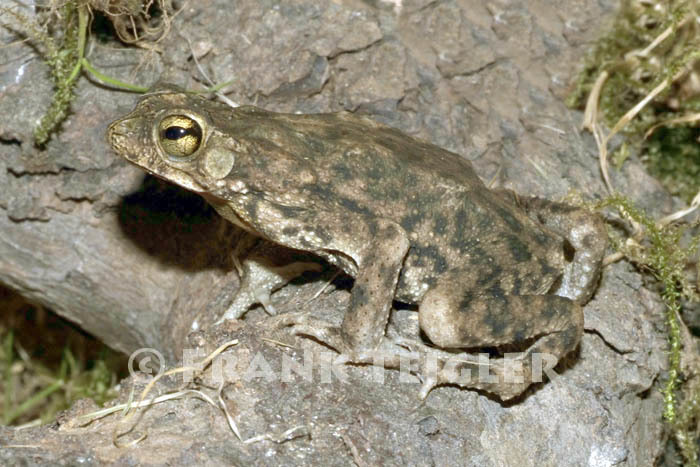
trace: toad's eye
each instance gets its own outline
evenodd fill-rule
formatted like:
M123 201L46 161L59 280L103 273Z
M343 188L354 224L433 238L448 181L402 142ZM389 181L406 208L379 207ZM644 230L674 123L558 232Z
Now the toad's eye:
M186 116L178 115L166 116L160 123L159 128L159 134L160 144L165 151L171 156L178 158L186 157L191 155L199 148L202 138L202 131L200 125L194 120Z

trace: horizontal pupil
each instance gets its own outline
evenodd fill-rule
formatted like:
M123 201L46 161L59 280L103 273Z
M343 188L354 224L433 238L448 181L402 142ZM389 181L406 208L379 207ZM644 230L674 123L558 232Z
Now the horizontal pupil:
M166 139L171 140L177 140L185 136L189 133L188 129L182 127L176 126L170 126L165 130L164 135Z

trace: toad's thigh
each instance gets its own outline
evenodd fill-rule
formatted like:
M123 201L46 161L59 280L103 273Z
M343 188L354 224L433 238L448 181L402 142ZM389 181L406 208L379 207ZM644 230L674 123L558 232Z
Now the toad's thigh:
M562 354L576 346L583 329L583 317L581 308L570 299L553 295L543 295L526 291L522 294L506 294L498 281L478 293L458 281L459 271L454 271L443 276L434 287L425 294L419 308L420 326L433 343L444 348L496 346L506 344L524 342L536 337L552 336L546 347L552 348L540 350Z

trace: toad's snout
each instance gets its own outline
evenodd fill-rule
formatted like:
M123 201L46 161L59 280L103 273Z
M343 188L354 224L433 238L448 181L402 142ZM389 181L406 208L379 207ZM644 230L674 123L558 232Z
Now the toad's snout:
M114 122L108 127L107 136L108 143L114 147L118 151L124 150L129 137L133 135L132 126L128 124L129 119L121 119Z
M112 122L106 131L107 141L115 151L130 161L135 162L139 144L144 144L142 131L141 130L142 126L139 118L130 117L126 117Z

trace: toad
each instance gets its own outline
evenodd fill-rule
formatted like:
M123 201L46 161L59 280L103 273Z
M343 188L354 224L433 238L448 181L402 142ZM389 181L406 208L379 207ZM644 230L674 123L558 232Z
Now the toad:
M420 346L420 356L439 355L435 370L423 376L423 396L436 384L451 383L482 389L506 399L519 395L537 378L530 356L548 354L557 361L577 347L583 331L582 305L590 298L598 281L607 235L601 219L584 209L486 187L465 158L365 117L346 112L310 115L275 113L251 106L232 108L185 92L173 86L162 85L143 96L133 111L110 125L107 139L119 155L157 176L202 195L223 218L269 242L322 257L354 278L349 304L339 328L298 313L280 316L282 324L291 325L295 333L311 336L337 350L353 362L372 362L377 352L389 347L385 333L393 300L418 305L418 324L434 347ZM453 364L448 370L447 357L462 349L500 348L510 346L525 348L516 359L522 365L515 381L506 381L506 371L491 361L495 373L484 381L459 379ZM248 308L237 304L224 315L225 319L239 318ZM462 367L476 369L480 364L460 359ZM383 364L395 367L399 365L389 357Z

